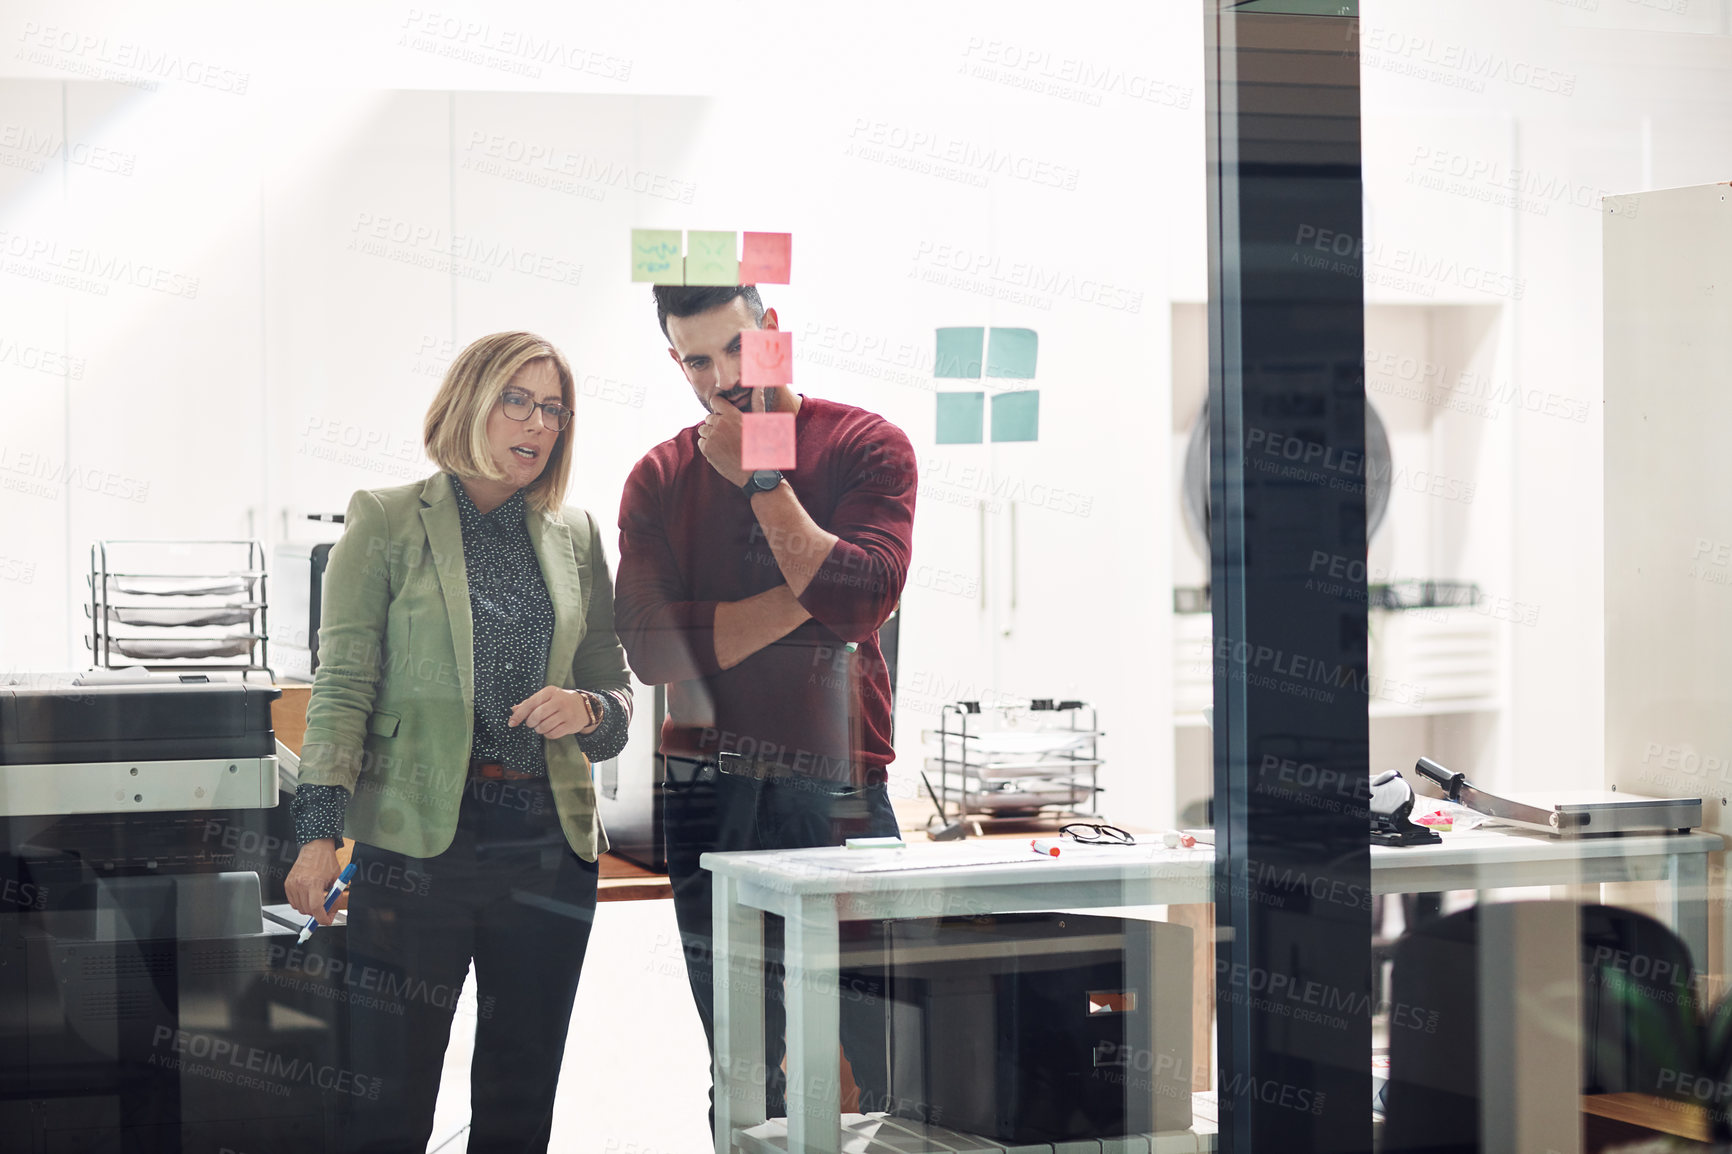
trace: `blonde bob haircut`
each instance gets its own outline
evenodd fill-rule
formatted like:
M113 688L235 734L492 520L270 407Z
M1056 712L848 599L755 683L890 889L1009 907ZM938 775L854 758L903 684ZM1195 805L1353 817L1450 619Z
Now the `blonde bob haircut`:
M563 355L546 339L528 332L503 332L479 338L463 350L450 365L424 419L424 444L429 457L443 470L461 477L479 477L496 481L506 480L505 474L494 464L486 433L487 422L506 387L523 367L539 360L551 360L560 381L561 404L574 409L575 390L572 372ZM557 513L563 504L570 471L570 425L558 435L543 471L525 492L529 508L544 513Z

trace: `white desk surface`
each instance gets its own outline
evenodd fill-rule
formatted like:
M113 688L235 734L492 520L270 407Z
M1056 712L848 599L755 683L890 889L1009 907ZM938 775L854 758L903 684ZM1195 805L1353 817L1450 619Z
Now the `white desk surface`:
M1169 849L1159 845L1066 845L1058 858L1037 856L1023 840L997 839L946 843L910 843L905 849L857 850L834 848L707 853L701 865L757 889L781 895L856 894L979 886L1003 887L1034 883L1144 882L1207 883L1213 881L1214 847L1200 844L1193 849ZM1512 828L1482 828L1444 834L1442 844L1400 847L1370 846L1374 893L1413 892L1419 874L1467 871L1459 888L1475 888L1471 871L1491 871L1504 877L1480 879L1486 885L1567 884L1579 867L1582 880L1659 880L1665 873L1641 868L1682 856L1704 855L1724 848L1719 834L1700 833L1565 839ZM1505 880L1514 866L1543 866L1535 876L1556 877L1556 881Z
M913 1122L880 1114L849 1114L841 1116L840 1154L1196 1154L1215 1150L1214 1092L1195 1094L1195 1124L1192 1130L1154 1135L1128 1135L1123 1137L1009 1145L932 1124ZM786 1119L773 1119L738 1133L737 1140L741 1154L789 1154Z

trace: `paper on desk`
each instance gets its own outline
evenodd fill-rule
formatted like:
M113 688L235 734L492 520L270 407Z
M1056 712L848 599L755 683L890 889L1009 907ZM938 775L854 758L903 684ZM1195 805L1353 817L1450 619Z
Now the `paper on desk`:
M1092 737L1091 733L1060 730L1039 731L997 731L968 735L966 746L970 752L988 755L1024 756L1073 750L1087 743ZM962 734L952 732L948 736L956 743L961 743Z
M895 850L809 849L784 852L780 860L803 869L821 869L847 873L900 872L1050 862L1056 859L1032 852L1028 840L1022 839L910 846ZM1190 855L1191 851L1169 851L1162 845L1097 845L1065 841L1059 861L1086 856L1093 860L1147 861L1160 856L1178 855L1175 861Z

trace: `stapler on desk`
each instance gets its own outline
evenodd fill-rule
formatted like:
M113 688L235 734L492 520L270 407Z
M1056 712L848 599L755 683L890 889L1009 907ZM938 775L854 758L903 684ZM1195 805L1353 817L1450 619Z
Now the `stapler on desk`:
M1370 840L1375 844L1402 846L1439 843L1443 840L1437 833L1412 823L1410 816L1415 803L1414 791L1398 770L1389 770L1371 779L1370 816Z

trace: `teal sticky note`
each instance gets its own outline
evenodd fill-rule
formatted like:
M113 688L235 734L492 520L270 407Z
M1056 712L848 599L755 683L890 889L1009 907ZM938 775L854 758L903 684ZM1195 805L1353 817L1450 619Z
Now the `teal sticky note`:
M979 444L983 442L985 394L980 392L937 393L936 444Z
M950 379L978 379L981 375L985 330L981 327L949 327L936 329L937 339L934 377Z
M683 273L681 257L681 232L677 230L655 230L633 229L631 233L632 281L669 285L683 284Z
M1037 440L1038 428L1038 389L999 393L992 398L991 438L993 442L1033 442Z
M1035 375L1038 339L1033 329L993 327L990 332L987 350L985 376L999 378L1033 379Z
M687 246L684 284L689 285L735 285L739 283L736 233L732 231L693 231L686 234Z

